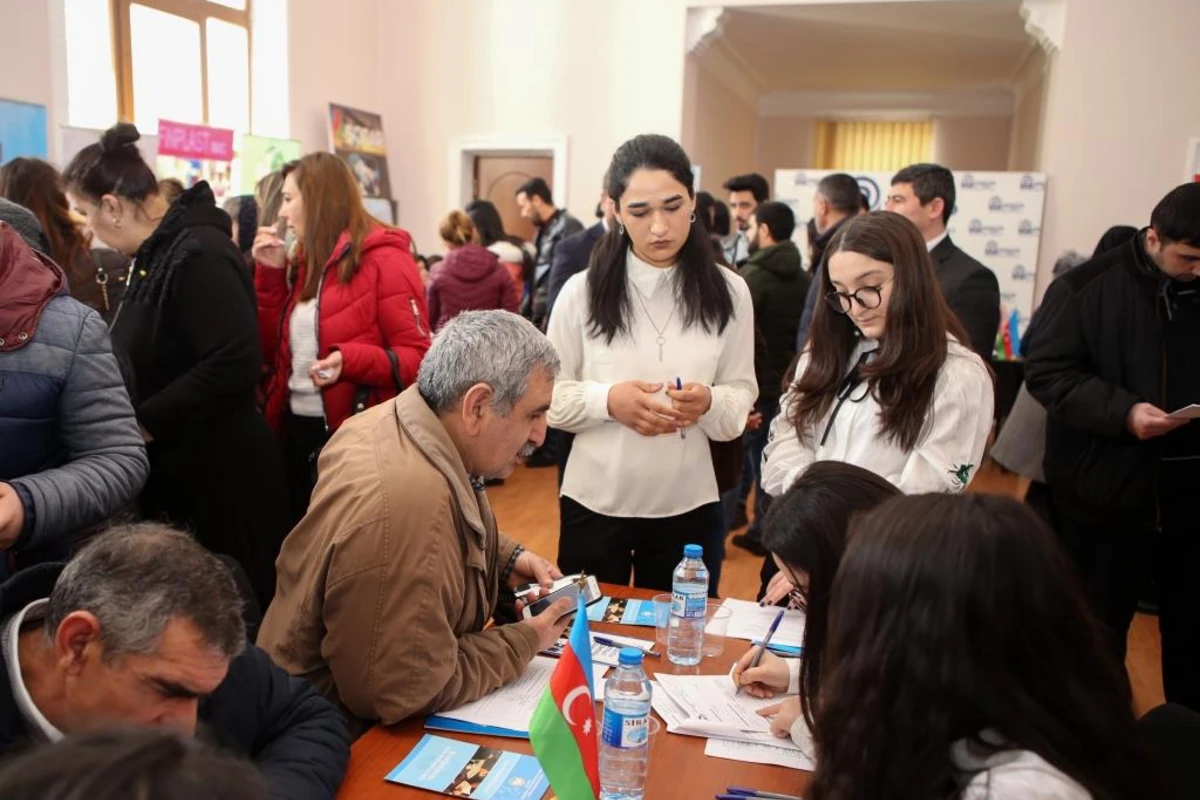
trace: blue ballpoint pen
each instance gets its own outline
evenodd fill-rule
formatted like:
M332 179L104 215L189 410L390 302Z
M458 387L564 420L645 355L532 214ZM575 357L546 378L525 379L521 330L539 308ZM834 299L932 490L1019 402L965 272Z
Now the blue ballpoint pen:
M803 800L801 797L797 796L737 787L729 787L726 794L717 796L725 800L741 798L743 800L750 798L763 798L767 800Z
M764 638L760 649L746 669L752 669L759 666L764 654L769 647L771 640L776 632L784 616L785 609L780 609L770 627L767 634ZM736 690L735 695L740 694L743 686L739 683Z
M676 376L675 383L675 387L677 391L683 391L683 386L680 378ZM680 427L679 431L681 439L686 439L686 434L685 429L681 428Z
M593 635L592 639L594 643L609 647L620 648L628 646L607 638ZM644 654L654 657L659 657L659 653L652 650L643 650Z

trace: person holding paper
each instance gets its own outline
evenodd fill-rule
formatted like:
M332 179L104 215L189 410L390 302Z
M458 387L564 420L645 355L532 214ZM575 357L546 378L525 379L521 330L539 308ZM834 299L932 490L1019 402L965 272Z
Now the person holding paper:
M990 370L971 349L963 329L939 291L930 256L916 226L896 213L879 211L850 219L829 246L821 282L812 286L823 298L814 317L812 340L797 361L796 380L783 398L763 457L762 486L773 495L781 495L817 460L839 460L871 470L907 493L965 491L982 459L993 418L994 394Z
M521 675L536 653L554 644L565 628L572 601L562 600L539 615L519 623L487 627L497 607L500 589L533 582L548 588L560 570L499 532L484 489L485 479L505 477L543 441L558 357L545 337L519 315L497 310L465 312L446 324L424 358L415 385L394 398L346 420L322 451L318 481L308 513L285 541L278 561L278 591L259 632L259 644L293 675L304 677L345 710L358 730L375 721L393 725L413 715L448 710L484 696Z
M793 599L806 613L802 659L783 659L767 651L757 666L750 667L760 648L753 647L734 665L733 682L755 697L772 697L786 692L790 697L760 713L772 717L772 730L778 737L790 736L800 748L811 753L814 706L821 684L822 666L828 622L828 604L831 587L845 548L847 529L854 514L867 511L900 492L884 479L864 469L840 462L826 461L813 464L787 492L775 502L764 524L763 544L793 587Z
M1033 511L1013 498L981 494L935 495L893 498L854 520L830 597L828 637L819 702L816 707L817 763L810 797L892 797L1009 800L1130 800L1162 797L1157 774L1135 727L1130 688L1118 664L1106 657L1102 634L1053 534Z
M1110 648L1119 663L1124 663L1127 633L1139 600L1153 577L1157 582L1164 687L1167 700L1200 710L1200 585L1193 575L1200 560L1194 493L1200 484L1200 423L1169 413L1200 402L1200 188L1200 184L1185 184L1169 192L1151 213L1150 226L1124 245L1094 258L1052 283L1038 312L1039 328L1029 345L1025 385L1048 413L1044 467L1054 525L1082 578L1098 617L1108 627Z

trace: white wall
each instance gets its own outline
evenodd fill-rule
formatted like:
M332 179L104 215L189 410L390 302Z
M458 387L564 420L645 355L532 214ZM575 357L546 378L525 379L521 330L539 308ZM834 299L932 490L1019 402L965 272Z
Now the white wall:
M695 79L695 97L688 111L681 141L693 163L701 165L701 188L724 200L726 193L722 186L730 177L757 171L758 165L756 145L759 125L758 110L726 86L693 56L687 56L687 71ZM767 172L768 180L773 173Z
M1045 117L1046 77L1049 67L1044 51L1039 47L1033 51L1020 68L1014 82L1014 112L1012 122L1012 132L1007 169L1011 171L1041 171L1043 129Z
M0 98L44 105L48 110L50 131L55 131L61 122L59 114L65 114L65 97L57 103L54 79L54 53L51 18L52 4L46 0L0 0L0 25L5 30L4 45L0 47ZM55 136L51 135L49 142L52 155L56 147Z
M756 149L757 171L773 183L776 169L812 167L815 162L815 142L816 120L811 117L759 117Z
M335 10L328 0L290 0L288 7L289 51L290 137L300 141L305 151L328 150L328 103L333 102L374 112L380 111L382 74L378 68L381 39L375 36L381 4L378 0L339 0ZM384 115L385 131L404 120L393 120Z
M1154 205L1183 179L1186 139L1200 134L1200 90L1196 89L1200 68L1200 48L1196 47L1194 32L1200 28L1200 3L1195 0L1088 0L1068 2L1063 48L1054 58L1048 84L1042 163L1049 180L1037 292L1044 292L1055 258L1069 247L1088 253L1106 228L1115 224L1146 225Z
M380 3L378 22L379 71L393 189L399 202L401 224L412 231L419 245L434 239L437 221L458 199L448 197L449 146L455 138L486 135L567 135L569 167L564 204L580 219L591 218L603 174L616 147L634 134L656 132L678 137L681 131L685 16L683 0L579 0L531 3L523 0L408 0ZM562 204L563 187L556 187L556 202Z
M934 120L931 161L955 170L990 171L1005 171L1009 159L1012 116L990 117L942 117Z

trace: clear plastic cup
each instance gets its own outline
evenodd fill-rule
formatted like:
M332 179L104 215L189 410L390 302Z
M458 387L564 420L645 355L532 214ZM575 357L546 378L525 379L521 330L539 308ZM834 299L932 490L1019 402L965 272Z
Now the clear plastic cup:
M670 608L672 595L668 593L655 595L652 599L655 612L656 641L663 646L665 655L665 648L667 644L670 621Z
M732 614L731 609L724 607L721 601L708 601L706 612L706 621L703 650L703 656L712 657L721 655L724 651L726 637Z

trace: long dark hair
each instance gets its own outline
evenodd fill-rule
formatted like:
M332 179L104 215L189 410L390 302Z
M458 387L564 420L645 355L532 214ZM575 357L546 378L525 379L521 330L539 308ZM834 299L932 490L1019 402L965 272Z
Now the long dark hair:
M480 243L483 247L489 247L498 241L504 240L508 238L504 229L502 219L495 205L487 200L478 199L472 201L466 206L465 211L478 231Z
M832 592L823 684L816 712L817 767L811 797L821 800L958 797L974 775L955 765L951 747L961 740L982 757L1014 748L1032 751L1088 790L1095 800L1126 800L1155 796L1155 774L1138 741L1128 680L1104 643L1099 624L1092 617L1070 564L1039 517L1022 503L1000 496L964 494L898 497L855 519Z
M50 256L72 276L81 257L86 257L90 248L90 239L71 216L67 199L60 186L60 175L53 166L42 160L30 158L15 158L0 168L0 196L25 207L37 216L50 246Z
M808 575L808 589L799 589L806 613L799 695L804 717L810 728L815 730L814 707L819 694L828 622L828 606L835 575L845 549L847 532L853 514L870 510L900 493L896 487L875 473L844 462L822 461L811 464L783 496L773 502L764 523L761 545L777 556L788 570L802 570Z
M725 278L715 263L707 231L703 224L693 223L678 256L678 267L672 277L675 300L682 305L682 321L684 329L698 324L707 332L723 332L733 315L733 299ZM609 344L619 334L628 334L633 307L628 291L626 259L631 239L619 227L608 232L597 244L590 260L587 281L589 301L589 327L592 335L603 336ZM686 153L677 142L663 135L647 134L630 139L618 148L608 169L606 191L618 210L631 175L640 169L665 171L686 188L689 198L694 196L692 167Z
M860 369L879 405L882 434L903 450L914 449L929 423L939 373L948 356L947 332L963 343L969 342L963 328L943 299L928 251L917 228L907 219L893 212L876 211L848 220L831 242L825 256L825 264L837 252L854 252L893 265L894 273L885 328L877 358ZM810 437L817 424L834 404L859 335L850 317L836 312L821 297L816 306L808 348L809 362L794 388L796 398L788 410L788 417L800 437ZM834 291L828 268L824 269L822 283L812 289L824 295Z

